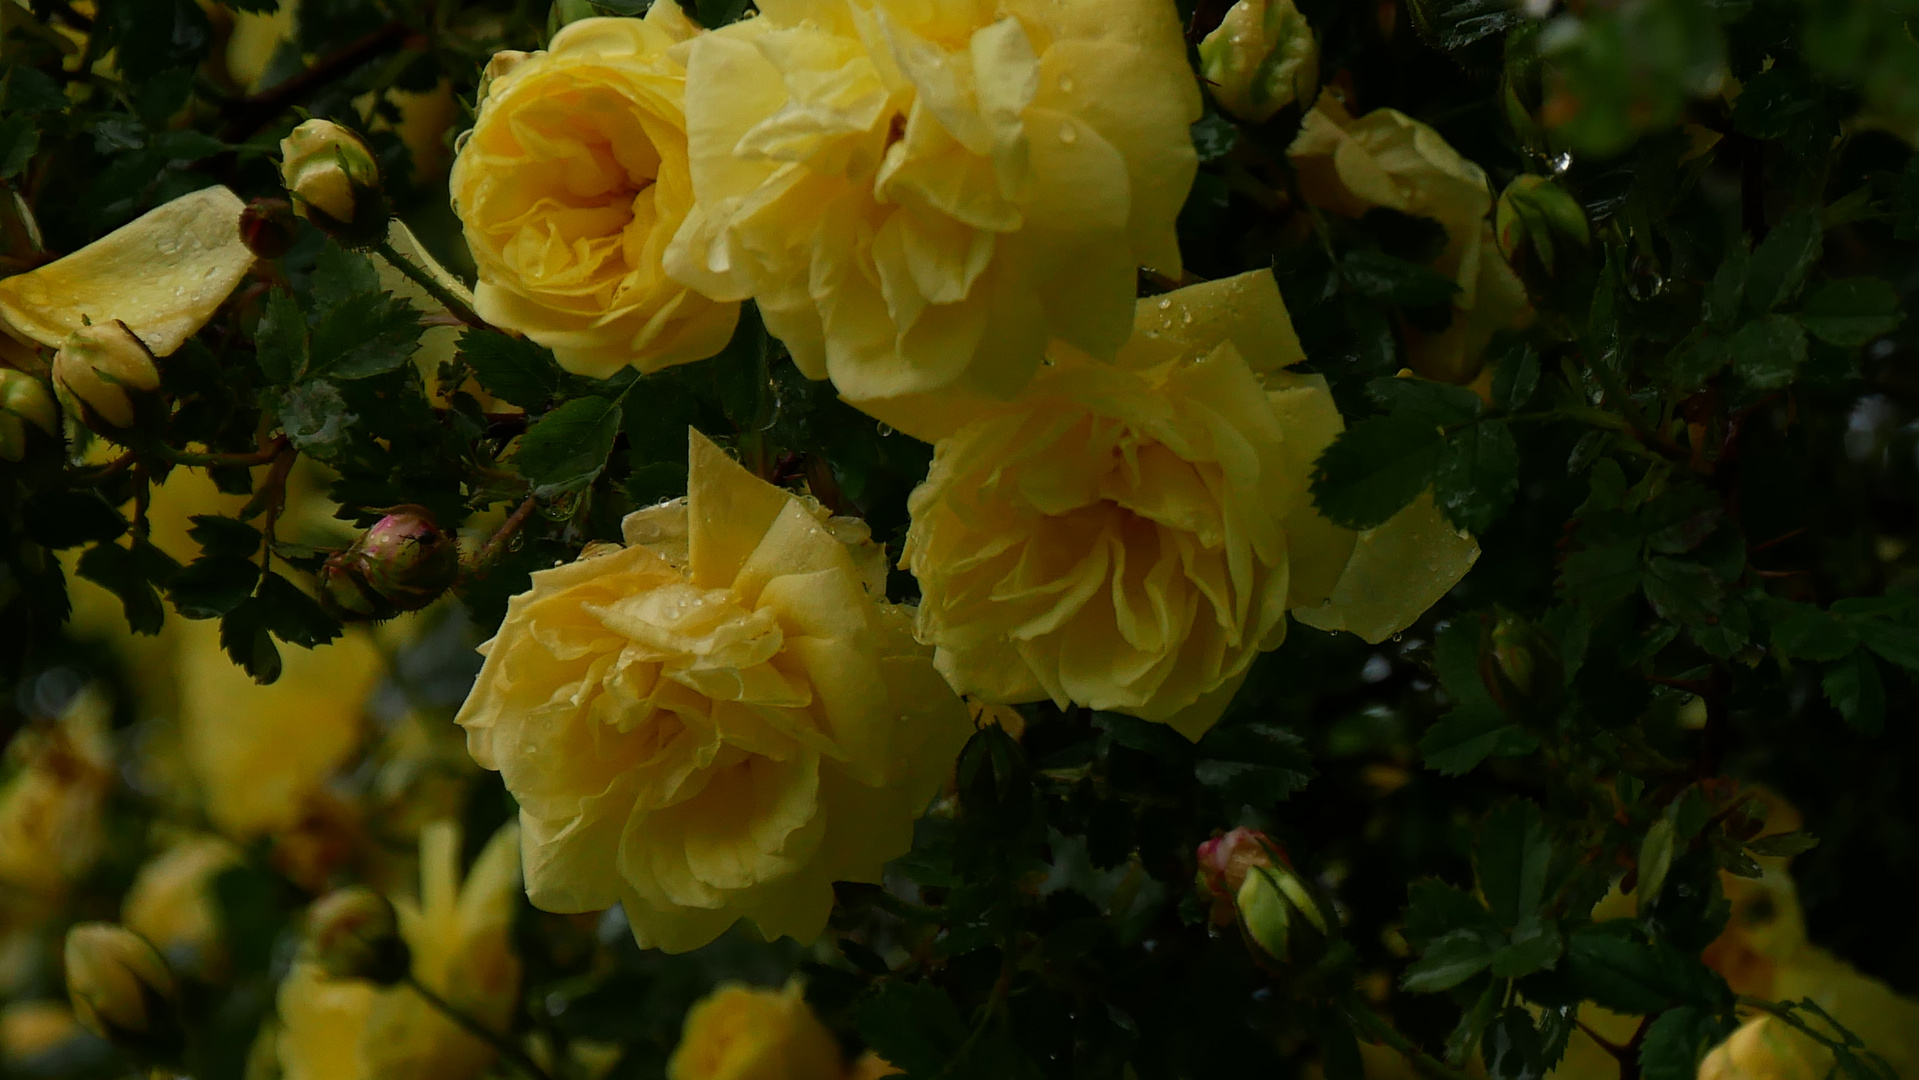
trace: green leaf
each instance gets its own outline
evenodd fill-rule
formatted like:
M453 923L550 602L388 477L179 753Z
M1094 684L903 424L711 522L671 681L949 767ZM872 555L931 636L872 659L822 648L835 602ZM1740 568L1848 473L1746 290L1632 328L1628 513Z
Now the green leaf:
M209 619L227 614L248 598L260 576L260 566L244 558L225 555L208 555L194 561L167 580L168 597L182 616L191 619Z
M1723 982L1692 958L1645 940L1632 920L1612 920L1583 926L1571 934L1562 968L1576 991L1605 1009L1629 1015L1646 1015L1682 1003L1681 999L1728 999Z
M1396 417L1424 420L1437 425L1451 425L1471 422L1481 414L1482 403L1476 394L1465 388L1431 380L1409 377L1391 377L1370 379L1366 385L1367 395Z
M1643 1080L1695 1080L1700 1062L1709 1051L1732 1034L1734 1025L1725 1018L1694 1006L1680 1006L1661 1013L1647 1028L1641 1042L1639 1060Z
M1451 989L1490 967L1496 948L1494 940L1480 930L1462 929L1449 932L1432 941L1419 959L1410 965L1401 979L1401 988L1412 993L1434 993Z
M534 494L543 498L589 486L605 467L618 434L622 417L621 406L606 398L591 396L572 400L551 411L534 424L519 441L513 462L518 471L534 484Z
M1855 649L1844 657L1826 666L1822 682L1825 696L1851 727L1867 734L1878 734L1883 730L1886 708L1886 696L1877 664L1867 649Z
M116 539L127 531L128 524L121 512L91 490L43 491L28 499L22 508L20 519L34 542L51 549L60 550L88 543L102 543Z
M1489 704L1470 704L1450 710L1421 736L1418 745L1425 766L1448 776L1464 775L1489 757L1517 757L1532 753L1539 747L1538 738L1511 721L1496 707Z
M1433 478L1435 501L1448 520L1460 530L1479 534L1492 526L1508 510L1518 489L1519 454L1514 438L1504 421L1486 421L1466 427L1448 436Z
M1721 608L1721 586L1715 575L1704 565L1659 555L1649 562L1643 580L1646 597L1660 617L1684 625L1704 625L1716 618Z
M257 361L269 382L284 385L307 369L309 362L308 330L304 315L294 297L283 290L276 289L268 292L255 335Z
M1436 307L1450 304L1461 288L1453 279L1426 265L1378 252L1360 249L1347 252L1340 264L1340 274L1349 286L1360 295L1406 307Z
M1421 418L1389 416L1365 419L1343 431L1317 460L1311 488L1316 504L1329 519L1348 528L1367 529L1383 523L1415 499L1431 482L1442 437L1439 427Z
M350 452L358 415L348 410L345 399L335 384L321 380L301 382L287 390L280 400L279 417L283 431L296 449L322 462L336 462Z
M1638 856L1638 894L1642 904L1649 905L1657 901L1673 862L1677 840L1677 829L1671 816L1661 816L1649 829L1641 843Z
M1562 571L1561 588L1568 600L1596 611L1605 611L1632 594L1639 585L1641 577L1641 545L1636 542L1586 546L1568 556Z
M1557 925L1535 922L1514 931L1510 942L1496 951L1490 966L1491 974L1500 979L1518 978L1554 967L1563 953L1564 942Z
M1813 207L1801 207L1787 213L1753 252L1746 282L1743 310L1748 318L1756 318L1791 300L1801 286L1812 263L1818 257L1824 232L1818 209Z
M1236 722L1217 725L1207 732L1196 747L1195 773L1200 783L1226 799L1263 809L1290 798L1316 775L1303 739L1284 728L1267 722Z
M547 349L526 338L516 338L494 330L475 328L466 331L459 340L459 356L473 368L480 385L496 398L527 409L542 407L560 392L564 376Z
M378 271L370 259L365 255L342 248L329 239L317 257L310 284L311 297L316 310L323 313L355 297L379 292L381 288Z
M307 648L313 648L336 640L344 632L341 623L321 608L317 601L285 578L275 573L267 573L262 577L254 602L258 607L258 617L262 625L282 641Z
M302 377L323 377L338 380L358 379L393 371L408 363L419 344L421 329L419 314L410 304L384 293L365 293L345 299L327 310L312 334L311 361Z
M23 64L7 64L0 78L0 108L10 113L38 113L65 110L71 103L59 84L47 74Z
M258 600L250 598L237 606L221 620L219 634L221 645L231 659L250 675L257 683L264 685L277 681L282 671L282 661L263 620L264 605Z
M1519 411L1528 403L1536 390L1540 374L1539 357L1529 344L1512 350L1500 359L1494 371L1491 390L1495 407L1506 414Z
M0 178L11 179L23 170L38 150L39 130L34 118L27 114L18 114L0 122Z
M968 1037L968 1030L956 1007L944 991L928 983L887 982L882 982L875 993L855 1005L854 1018L861 1037L878 1054L911 1077L938 1077Z
M1705 293L1703 315L1707 325L1722 332L1730 331L1738 324L1750 270L1752 253L1748 242L1742 239L1730 247L1726 256L1714 276Z
M1850 653L1861 641L1853 623L1834 618L1831 614L1811 606L1794 604L1789 607L1779 605L1787 614L1782 618L1775 617L1772 628L1772 643L1774 650L1789 658L1822 661L1836 660Z
M1474 866L1479 886L1491 912L1503 927L1513 928L1536 919L1544 898L1547 872L1553 851L1553 841L1538 807L1527 800L1514 800L1495 808L1480 824L1474 850Z
M1732 362L1734 353L1728 340L1715 334L1707 334L1679 346L1668 357L1659 373L1665 384L1679 391L1689 391L1702 385Z
M1919 675L1919 627L1879 618L1862 618L1849 621L1861 641L1879 657Z
M1483 1037L1482 1055L1489 1076L1494 1080L1538 1080L1545 1075L1544 1047L1530 1015L1524 1008L1513 1006L1501 1011L1488 1026Z
M1805 330L1823 341L1845 347L1861 346L1895 329L1902 319L1898 294L1888 282L1875 277L1859 277L1828 282L1808 297L1798 317Z
M121 600L129 626L137 634L156 634L164 622L164 609L140 559L129 549L107 541L90 547L81 557L77 565L79 575L107 589Z
M1499 929L1491 914L1478 899L1435 878L1421 878L1409 884L1403 936L1416 948L1420 948L1454 930L1472 929L1495 935Z
M1239 142L1239 129L1230 119L1220 114L1209 112L1190 127L1193 143L1201 164L1227 156Z
M1325 1080L1365 1080L1365 1068L1351 1023L1334 1008L1322 1008L1318 1028L1321 1047L1321 1067Z
M204 555L248 558L259 551L263 538L258 529L248 523L215 515L194 515L189 518L191 524L187 533L200 547Z
M1775 390L1790 384L1806 358L1807 348L1805 331L1796 320L1784 315L1769 315L1746 324L1727 343L1733 359L1733 369L1748 386L1759 391Z
M1745 848L1755 856L1789 858L1819 846L1819 837L1803 830L1798 831L1771 834L1757 838L1746 843Z

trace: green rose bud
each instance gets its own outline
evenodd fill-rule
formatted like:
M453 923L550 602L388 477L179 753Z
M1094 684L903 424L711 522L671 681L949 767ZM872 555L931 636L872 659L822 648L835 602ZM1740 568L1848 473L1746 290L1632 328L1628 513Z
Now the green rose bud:
M177 1012L178 987L163 958L145 939L115 923L80 923L68 931L64 951L67 985L75 1017L84 1027L147 1063L177 1063L184 1047L184 1031Z
M1283 865L1249 868L1236 896L1240 924L1245 937L1271 961L1286 963L1320 950L1329 934L1329 927L1312 893L1297 875Z
M1515 259L1522 244L1530 239L1542 265L1550 274L1555 262L1554 233L1586 246L1590 243L1590 229L1582 207L1572 196L1546 176L1522 175L1512 180L1498 201L1495 218L1495 230L1500 249L1509 261Z
M1201 72L1221 109L1247 123L1262 123L1291 103L1309 104L1318 89L1318 46L1309 25L1290 0L1238 0L1227 13L1221 23L1199 46Z
M376 160L359 136L330 121L316 119L300 124L281 143L281 176L297 211L343 244L362 246L375 243L386 236L388 213Z
M97 434L122 442L128 433L155 420L162 404L159 371L148 347L121 322L116 320L84 326L75 332L59 347L52 368L54 387L69 410Z
M330 977L338 979L365 979L385 987L405 979L410 970L410 951L399 933L397 915L388 899L362 885L336 890L317 900L309 910L301 957L321 968Z
M23 460L28 450L29 426L39 429L49 436L57 439L59 435L59 413L52 395L41 381L24 372L8 368L0 368L0 459L15 462Z
M394 509L365 532L352 546L329 557L321 571L322 600L341 618L349 620L378 620L427 606L453 585L459 573L459 555L456 537L438 527L431 513L420 506L401 506Z

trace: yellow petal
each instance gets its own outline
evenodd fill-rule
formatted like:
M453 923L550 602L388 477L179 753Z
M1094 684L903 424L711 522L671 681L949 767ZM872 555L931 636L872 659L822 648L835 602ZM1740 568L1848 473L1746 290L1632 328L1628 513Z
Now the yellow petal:
M694 583L705 588L724 588L732 584L774 522L781 516L791 496L749 473L703 434L689 427L689 556Z
M237 222L245 204L230 190L216 185L175 199L72 254L33 271L0 281L0 315L14 331L53 348L83 324L83 316L95 324L117 319L125 323L157 356L169 355L211 318L255 260L240 238Z
M1348 562L1331 595L1320 606L1296 608L1294 614L1301 622L1324 631L1347 630L1374 644L1403 630L1457 583L1479 557L1477 542L1447 524L1427 492L1382 525L1359 534Z

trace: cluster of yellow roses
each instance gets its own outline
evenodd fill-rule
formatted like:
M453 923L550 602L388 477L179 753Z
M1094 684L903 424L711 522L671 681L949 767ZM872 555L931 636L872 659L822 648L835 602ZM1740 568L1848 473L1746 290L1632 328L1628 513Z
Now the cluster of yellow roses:
M1478 551L1423 499L1378 529L1356 534L1321 517L1306 490L1313 461L1343 427L1323 378L1286 370L1304 358L1272 275L1260 271L1135 301L1139 267L1180 276L1175 220L1198 167L1190 133L1201 104L1173 4L1164 0L1025 0L940 5L887 0L767 0L753 18L703 32L670 0L657 0L643 19L589 18L564 27L544 53L496 55L451 173L452 196L481 275L473 297L480 316L546 344L569 371L594 376L695 361L721 350L750 298L801 369L879 421L936 446L930 475L913 496L903 562L921 586L917 610L886 602L884 553L860 526L750 475L695 432L687 498L628 518L624 541L535 576L512 606L460 717L476 761L500 771L521 806L529 894L547 910L589 911L622 901L640 944L684 951L746 916L766 934L814 938L826 924L833 880L870 880L909 846L911 822L941 784L969 727L959 693L994 706L1048 700L1165 721L1195 740L1218 720L1258 653L1282 642L1289 611L1306 624L1381 639L1408 625L1466 572ZM1524 292L1490 245L1486 178L1424 127L1394 112L1355 123L1328 98L1294 149L1313 196L1337 214L1378 206L1443 218L1453 239L1441 268L1462 282L1460 305L1512 322ZM1457 380L1492 331L1469 317L1414 351Z

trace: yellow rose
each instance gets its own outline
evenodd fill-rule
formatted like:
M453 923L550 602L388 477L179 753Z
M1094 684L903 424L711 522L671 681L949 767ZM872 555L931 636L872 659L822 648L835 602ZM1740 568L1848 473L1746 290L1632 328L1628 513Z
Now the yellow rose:
M473 1080L485 1073L496 1052L405 985L381 990L365 980L330 980L309 960L296 963L279 990L279 1058L284 1080ZM420 840L420 890L417 898L395 898L401 933L411 951L413 977L467 1015L494 1030L506 1031L518 996L521 966L511 951L510 930L519 890L517 829L509 825L494 835L474 862L462 886L459 873L460 831L452 822L439 822L422 830Z
M805 1002L801 985L795 980L779 991L727 984L693 1005L686 1015L682 1036L667 1066L667 1080L842 1080L846 1075L837 1043Z
M1524 287L1498 250L1491 220L1492 196L1484 171L1451 148L1433 129L1392 109L1379 109L1355 120L1329 92L1305 116L1301 131L1289 149L1304 197L1317 207L1353 218L1377 207L1436 220L1447 232L1447 247L1432 265L1458 284L1450 326L1436 334L1403 325L1411 367L1426 378L1466 384L1479 370L1486 345L1497 331L1524 326L1533 316Z
M229 842L216 836L200 835L180 839L140 869L122 903L122 923L155 945L175 969L205 975L219 971L225 955L213 882L220 873L241 863L241 852Z
M738 305L711 301L665 276L661 254L692 206L683 105L685 77L674 47L699 32L671 0L657 0L644 18L587 18L564 27L543 53L496 57L473 130L463 138L451 177L452 196L480 275L475 308L483 318L549 346L562 366L578 374L604 378L629 365L645 372L709 357L724 348L737 321Z
M1173 225L1197 168L1189 131L1201 109L1174 6L1162 0L1006 0L998 5L917 3L906 0L765 0L760 15L695 39L688 57L687 122L696 205L667 254L669 272L712 297L757 300L767 324L810 378L830 378L848 399L884 398L963 385L1004 397L1029 380L1049 339L1058 337L1097 357L1110 357L1126 339L1139 264L1176 274L1181 262Z
M765 937L815 938L825 926L836 880L878 881L884 862L909 850L913 821L943 781L969 728L965 708L932 668L930 652L913 641L911 609L885 602L885 554L860 521L829 517L823 507L754 478L698 432L690 432L689 496L627 516L624 548L609 544L571 564L533 574L531 591L515 596L459 718L476 762L500 771L521 809L529 896L543 910L583 913L621 902L640 945L681 952L708 943L741 917L752 919Z
M106 799L114 781L112 746L108 732L109 704L101 692L90 687L78 694L55 723L22 731L6 749L16 768L0 787L0 911L21 906L31 915L56 906L70 885L89 872L103 847L102 818Z
M1350 629L1376 641L1403 628L1457 581L1477 555L1476 544L1442 524L1427 497L1367 535L1336 528L1313 509L1306 485L1314 460L1343 426L1323 379L1280 370L1303 358L1271 273L1260 271L1139 302L1136 335L1110 366L1056 347L1051 364L1012 402L955 401L950 408L882 412L882 418L914 436L937 441L929 476L908 500L912 521L902 562L921 582L918 635L938 647L936 664L955 689L1003 704L1049 698L1169 722L1195 739L1217 720L1257 653L1280 644L1291 607L1321 627Z
M1227 12L1219 26L1202 41L1198 49L1201 73L1218 105L1230 115L1250 123L1262 123L1293 102L1310 103L1318 87L1318 46L1311 28L1291 0L1239 0Z

